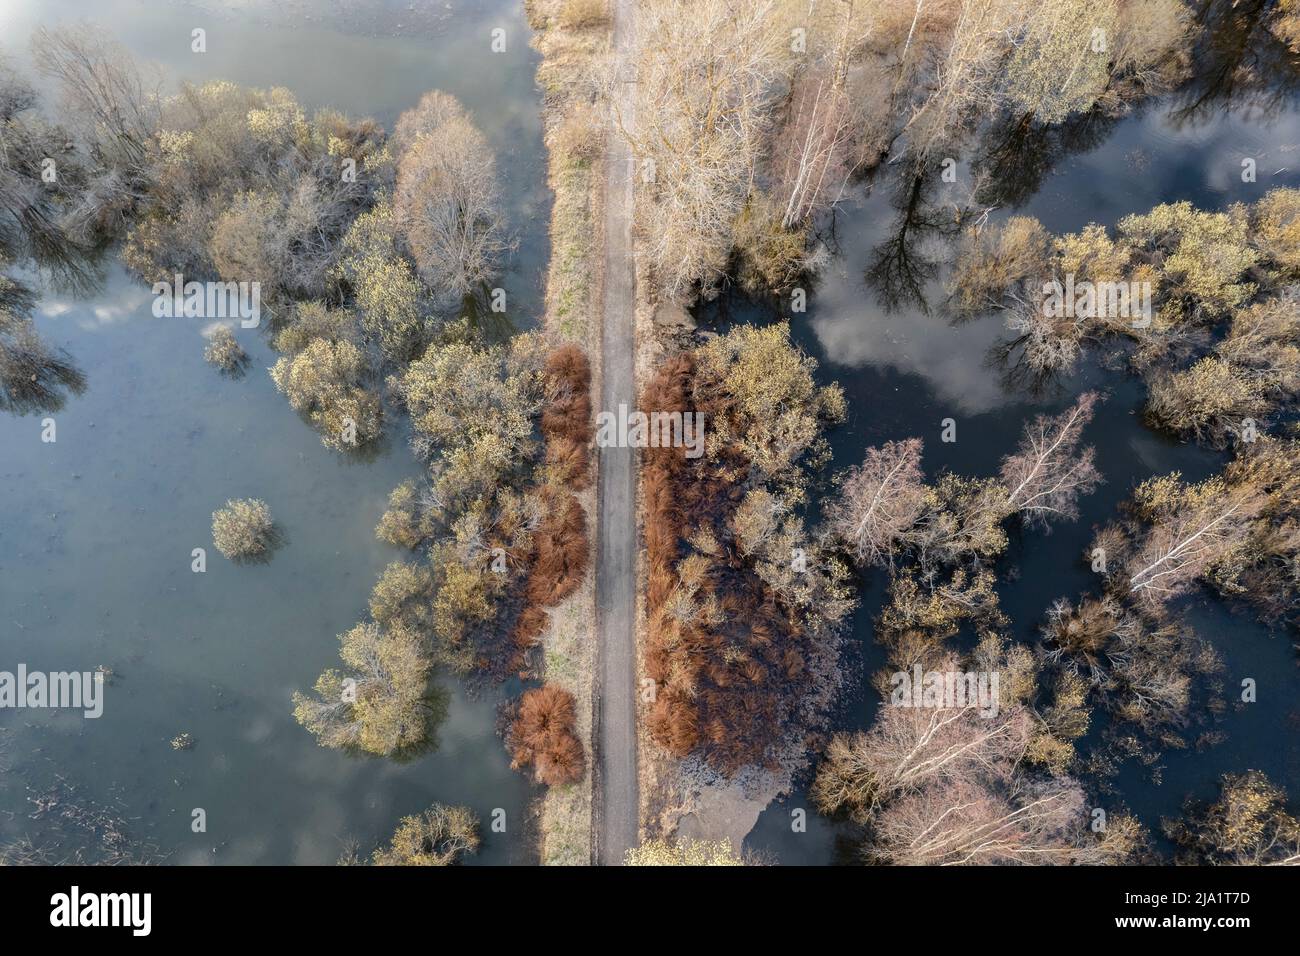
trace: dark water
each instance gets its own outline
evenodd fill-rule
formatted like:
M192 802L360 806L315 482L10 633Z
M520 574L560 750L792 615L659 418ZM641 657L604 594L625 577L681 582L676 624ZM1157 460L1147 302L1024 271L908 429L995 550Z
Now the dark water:
M1057 597L1075 599L1097 585L1083 558L1095 526L1109 521L1134 487L1146 478L1179 469L1189 481L1218 472L1225 457L1153 432L1141 423L1145 386L1122 371L1106 370L1097 353L1058 389L1038 396L1004 382L1003 368L986 360L990 347L1004 336L998 315L956 326L942 313L944 267L922 282L929 311L906 301L890 312L864 274L877 250L900 232L907 195L888 170L862 189L865 196L835 217L836 255L814 286L806 315L792 316L794 338L820 363L823 379L839 381L848 396L849 420L830 434L837 468L860 461L865 447L912 436L923 438L925 473L995 474L1001 458L1015 450L1024 423L1038 413L1060 411L1088 388L1109 394L1085 434L1106 483L1081 503L1081 518L1047 533L1013 533L1010 549L998 565L1002 603L1017 640L1034 641L1046 610ZM1259 96L1215 101L1190 119L1180 113L1189 97L1176 94L1120 120L1059 139L1040 183L1032 181L1033 155L1013 156L1009 170L1026 181L1006 184L1005 192L1023 192L989 214L994 223L1014 214L1034 215L1054 234L1077 230L1093 221L1111 227L1123 216L1184 198L1204 210L1258 200L1269 188L1300 185L1300 107L1288 96L1261 110ZM1165 752L1159 765L1161 782L1152 782L1150 770L1128 763L1116 781L1123 800L1158 836L1159 817L1177 814L1186 796L1212 797L1220 774L1255 768L1300 798L1300 674L1290 640L1207 595L1187 602L1187 622L1217 649L1226 668L1221 676L1229 713L1207 726L1227 733L1227 740L1212 749ZM745 845L789 863L835 863L851 858L850 828L819 818L802 790L765 811ZM913 257L941 262L951 254L954 203L968 196L978 146L959 158L957 184L926 184L923 207L909 226ZM845 728L869 726L879 697L865 686L865 677L885 664L883 650L873 641L872 624L884 601L884 575L868 575L852 632L861 663L838 725ZM770 310L730 299L708 313L760 322ZM1247 676L1258 684L1258 703L1235 705ZM1241 182L1241 160L1257 157L1258 182ZM940 442L941 420L957 421L957 442ZM791 813L807 807L807 832L794 832ZM1094 712L1092 741L1105 720ZM1106 796L1097 804L1114 810L1117 800Z
M404 556L373 537L390 489L418 470L397 429L377 459L361 464L326 449L275 390L265 370L276 358L256 331L234 330L253 360L247 378L227 381L204 363L201 321L152 318L150 292L112 265L100 290L81 300L49 291L37 310L41 334L71 354L88 379L88 390L56 414L57 443L41 443L41 416L0 419L0 670L89 670L102 663L116 672L97 721L59 711L0 712L0 839L62 840L56 859L95 838L50 814L33 821L30 797L53 786L124 821L132 841L154 845L178 863L333 863L350 838L367 853L400 819L437 801L470 805L486 823L496 808L505 811L506 833L486 832L477 862L525 862L531 859L525 815L531 787L511 769L495 731L496 711L509 686L470 699L454 682L444 682L451 701L434 752L407 763L352 757L322 748L292 720L290 695L337 661L337 635L364 617L370 589L386 563ZM288 87L308 109L327 105L390 123L430 88L446 89L464 101L496 152L519 248L504 279L514 325L532 325L540 307L549 209L533 52L520 6L506 0L449 5L414 37L361 37L331 2L294 5L313 19L237 18L177 4L106 2L17 3L0 10L0 44L19 57L34 26L88 15L142 58L158 62L167 82L223 78L247 85ZM264 498L289 539L269 565L238 567L223 559L211 544L211 512L233 496ZM208 54L189 53L190 29L207 28ZM507 28L507 53L489 54L490 29ZM191 548L208 548L207 573L191 573ZM183 731L196 739L194 749L176 753L168 742ZM192 809L206 810L207 833L191 833Z

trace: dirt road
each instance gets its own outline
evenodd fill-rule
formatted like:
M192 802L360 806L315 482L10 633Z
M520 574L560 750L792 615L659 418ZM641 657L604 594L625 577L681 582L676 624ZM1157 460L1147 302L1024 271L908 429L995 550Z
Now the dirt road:
M597 861L603 865L621 865L626 849L638 843L638 798L635 675L636 654L634 626L637 541L636 536L635 450L624 448L601 448L599 453L597 571L596 591L599 656L597 719L598 798ZM635 409L634 354L635 273L631 245L633 193L633 165L630 147L612 124L608 136L604 231L604 292L601 341L602 385L599 410L618 414L620 404ZM614 0L614 49L621 62L626 62L631 41L635 8L633 0ZM616 88L624 123L631 123L630 76L621 70Z

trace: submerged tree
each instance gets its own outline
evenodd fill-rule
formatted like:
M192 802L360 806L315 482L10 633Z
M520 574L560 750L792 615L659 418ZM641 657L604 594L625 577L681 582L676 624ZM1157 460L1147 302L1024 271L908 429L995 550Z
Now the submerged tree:
M1103 531L1097 540L1115 579L1115 588L1146 606L1157 606L1190 590L1196 581L1211 574L1215 567L1231 563L1241 556L1251 538L1252 526L1266 505L1266 495L1249 483L1231 484L1220 476L1192 485L1184 484L1177 473L1145 482L1135 491L1133 512L1142 522L1128 538L1115 526Z
M1120 863L1138 851L1145 840L1140 826L1127 815L1116 814L1100 838L1089 831L1085 797L1078 783L1060 771L1044 778L1025 769L1029 762L1042 763L1043 743L1062 730L1061 714L1038 715L1027 703L1035 688L1034 668L1022 655L989 638L970 662L975 666L1004 669L1005 686L999 686L996 707L985 711L975 702L887 701L869 732L833 737L810 792L823 813L844 813L868 829L862 852L869 861L900 865L1043 864ZM940 673L956 673L960 662L949 654L935 659L930 666Z
M494 160L485 139L453 96L436 91L425 95L418 106L399 118L396 136L400 149L394 205L394 219L409 245L420 274L437 301L448 307L458 307L463 297L473 293L495 273L509 245L505 237L505 220L500 208Z
M1076 607L1062 600L1053 604L1044 627L1044 657L1049 664L1058 665L1085 679L1088 688L1117 720L1125 721L1170 746L1185 746L1177 732L1188 725L1193 686L1198 678L1218 671L1222 667L1212 647L1186 628L1173 623L1153 625L1131 611L1112 596L1084 598Z
M432 663L421 636L400 626L386 630L373 623L362 623L340 636L343 670L327 669L316 681L314 697L295 692L293 698L295 719L318 738L321 745L387 756L403 756L430 746L430 733L446 704L428 691Z
M1079 448L1082 432L1091 419L1099 396L1090 391L1080 396L1074 405L1057 417L1039 416L1027 426L1017 453L1003 459L1000 476L1003 485L1008 489L1006 505L1009 511L1021 514L1027 524L1047 525L1054 520L1075 520L1078 516L1078 496L1093 492L1101 478L1095 467L1093 447Z
M1300 220L1300 190L1274 189L1252 206L1237 204L1222 212L1204 212L1180 201L1121 219L1113 238L1096 223L1076 233L1050 238L1035 220L1014 216L1001 227L969 231L957 256L949 302L957 319L992 310L1001 310L1014 337L995 348L995 356L1008 365L1008 378L1040 385L1074 369L1088 345L1114 337L1129 341L1128 364L1146 377L1150 396L1145 414L1151 423L1218 449L1248 441L1292 410L1300 396L1300 350L1297 346L1297 290L1300 267L1295 251Z
M1074 865L1121 864L1142 845L1142 830L1133 818L1114 814L1100 838L1087 829L1087 804L1081 787L1067 777L1021 783L1006 793L987 785L978 777L959 778L947 787L930 787L901 797L883 810L873 824L874 838L866 850L869 860L899 865Z
M246 351L241 347L228 327L220 326L213 333L204 351L204 359L224 374L231 377L241 377L249 364L249 357Z
M470 808L436 803L422 813L402 818L388 846L375 850L372 861L375 866L447 866L459 864L465 856L476 853L480 844L478 820Z
M1294 441L1262 437L1243 445L1221 473L1194 484L1184 483L1178 473L1144 481L1124 508L1124 518L1099 530L1090 557L1106 578L1102 597L1087 597L1074 607L1061 600L1051 609L1044 632L1046 661L1085 677L1092 692L1114 716L1169 745L1184 746L1180 731L1187 726L1191 694L1198 677L1215 673L1221 667L1210 647L1168 615L1174 602L1202 585L1255 606L1265 622L1295 624L1300 580L1300 463Z
M1271 783L1261 771L1250 770L1242 774L1225 774L1220 783L1219 799L1213 802L1190 800L1185 804L1183 819L1164 821L1164 831L1178 847L1177 863L1191 865L1300 865L1300 820L1289 813L1286 792Z
M196 86L187 84L160 103L157 129L148 142L151 178L127 237L122 257L129 267L150 282L179 272L193 278L219 277L228 281L259 282L261 302L272 309L294 299L337 300L336 272L343 249L341 241L354 220L374 203L378 190L391 181L391 157L384 147L382 130L370 120L354 121L328 110L309 118L288 89L251 90L221 81Z
M896 797L936 782L941 790L977 771L1009 780L1018 761L1023 757L1031 735L1031 719L1023 707L1004 708L991 719L982 716L973 702L965 706L946 708L885 705L869 732L835 736L828 747L812 787L812 796L822 813L846 812L856 822L866 822L881 805ZM949 659L950 669L956 670L956 662Z
M920 465L922 443L918 438L901 442L888 442L878 448L868 448L862 465L852 467L845 478L841 493L829 506L828 517L831 528L844 541L860 565L879 565L892 563L896 549L920 516L925 506L925 487Z
M257 499L232 499L212 515L212 530L214 541L218 549L225 557L238 562L265 559L277 544L277 534L270 510L264 501Z
M346 449L363 446L377 439L382 432L382 407L378 395L365 387L369 369L364 354L350 342L315 338L298 354L279 358L271 370L271 376L279 390L288 396L291 406L306 417L320 434L322 443L331 448Z
M156 78L142 74L125 49L105 38L102 32L86 24L37 30L32 42L34 58L42 73L57 83L63 97L63 112L80 126L80 131L108 161L139 175L146 164L149 141L157 128L160 102L159 85Z
M1226 337L1214 347L1212 353L1183 371L1157 373L1151 382L1146 412L1153 423L1174 432L1189 435L1212 448L1223 448L1233 441L1248 441L1267 428L1280 407L1291 406L1300 396L1300 288L1292 286L1276 297L1237 312L1231 320Z

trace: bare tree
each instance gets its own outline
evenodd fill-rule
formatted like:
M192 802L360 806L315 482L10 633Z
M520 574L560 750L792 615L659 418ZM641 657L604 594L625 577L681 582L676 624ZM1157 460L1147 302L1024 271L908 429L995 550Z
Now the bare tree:
M87 24L50 29L41 27L32 39L33 58L41 72L59 83L67 115L79 122L86 137L137 173L145 166L148 141L156 128L160 103L158 78L139 70L127 51Z
M1028 523L1048 524L1052 520L1060 518L1072 520L1078 517L1078 497L1094 490L1101 478L1094 464L1094 448L1079 450L1078 445L1083 429L1091 419L1098 399L1096 392L1087 392L1080 396L1075 405L1057 417L1039 416L1026 429L1017 453L1004 459L1001 468L1001 478L1008 490L1006 502L1008 512L1020 512Z
M67 354L48 345L40 336L28 316L14 315L4 307L3 297L8 279L0 274L0 410L23 414L33 412L56 411L62 408L69 393L80 394L85 388L85 376Z
M1002 79L1000 69L1012 33L1020 22L1023 12L1018 3L1001 0L960 0L946 47L939 53L933 88L901 130L910 135L912 156L919 163L925 161L957 131L963 128L971 115L981 108L992 108Z
M1013 109L1033 114L1042 123L1060 123L1072 114L1089 110L1103 94L1110 79L1110 57L1106 48L1097 49L1093 38L1099 29L1109 36L1114 36L1118 11L1114 0L1036 0L1032 16L1026 18L1023 31L1006 66L1006 95Z
M960 707L942 708L887 706L865 740L864 757L880 794L894 794L915 789L934 781L950 782L975 771L998 779L1009 778L1028 741L1030 730L1029 715L1020 707L1005 708L994 718L982 717L974 703ZM947 669L956 670L956 663L950 661Z
M1171 728L1186 727L1194 677L1216 671L1221 666L1213 649L1189 630L1173 622L1154 626L1133 612L1113 595L1085 598L1076 607L1061 599L1050 608L1045 626L1043 656L1048 663L1064 667L1083 677L1105 707L1119 719L1129 721L1148 733L1165 733Z
M776 141L773 154L786 157L779 184L780 192L786 196L781 225L788 229L802 223L818 210L834 203L839 199L853 170L849 155L852 108L840 73L808 75L797 81L791 107L791 118Z
M1178 846L1177 863L1191 865L1289 865L1300 866L1300 820L1288 813L1288 795L1259 771L1251 770L1241 774L1225 774L1221 780L1219 800L1213 802L1190 799L1185 803L1183 819L1163 821L1165 833Z
M982 716L974 703L958 707L885 706L868 732L835 737L819 770L811 793L823 812L848 811L855 819L864 820L882 804L933 785L942 790L976 774L1008 783L1030 740L1033 720L1022 706L1002 707L995 716ZM950 655L936 660L936 671L957 671L957 660Z
M1248 484L1232 487L1218 477L1191 488L1180 486L1176 475L1144 485L1146 502L1145 510L1152 522L1123 564L1124 589L1138 600L1157 605L1184 593L1215 564L1226 560L1246 544L1252 532L1252 524L1266 505L1266 497Z
M722 280L732 242L732 229L751 192L757 161L787 67L771 0L653 0L641 6L636 34L635 125L618 112L618 97L611 97L620 129L629 140L639 165L642 209L637 213L642 241L662 291L671 296L687 296L697 284L707 291Z
M860 564L868 565L892 563L893 552L903 533L913 525L925 507L925 489L920 464L922 443L918 438L867 449L862 465L853 467L846 478L840 496L831 504L828 517L833 530L849 547Z
M510 245L505 235L505 220L500 208L494 158L483 137L454 98L436 91L425 96L418 107L398 122L399 139L405 146L398 169L394 206L396 220L411 248L421 276L444 307L453 308L494 274Z
M875 840L868 850L870 856L897 865L985 865L994 864L1055 865L1108 862L1104 846L1087 832L1084 794L1078 784L1067 777L1019 787L1010 794L1001 793L977 777L961 777L944 786L929 786L920 792L900 798L881 813L874 825Z

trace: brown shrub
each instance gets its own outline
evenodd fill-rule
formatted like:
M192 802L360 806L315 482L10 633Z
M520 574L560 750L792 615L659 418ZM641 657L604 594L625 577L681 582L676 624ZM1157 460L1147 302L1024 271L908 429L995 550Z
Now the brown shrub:
M711 448L705 459L686 459L683 448L645 448L641 480L647 565L648 634L644 668L659 690L647 724L653 740L675 757L698 752L716 769L727 774L747 764L767 765L775 758L775 749L799 719L798 710L812 680L813 639L737 549L729 528L747 489L751 464L739 448ZM734 398L698 378L693 354L684 352L667 360L643 390L640 407L645 411L697 411L710 421L719 421Z
M576 703L572 694L552 683L524 692L519 703L517 713L508 732L507 745L512 757L512 767L517 770L531 765L536 781L552 786L578 782L585 772L585 757L581 743L575 733Z
M590 390L591 372L588 357L580 347L570 344L555 349L548 356L545 369L548 387L547 402L542 412L541 429L547 447L547 462L556 469L556 478L572 489L579 490L588 486L591 480L590 453L593 432Z
M696 710L691 701L672 690L658 697L650 715L649 724L652 737L671 754L678 757L684 757L694 750L700 740Z
M512 633L512 642L518 651L523 652L539 643L539 639L545 629L550 616L541 607L529 606L523 609L517 618Z
M543 516L541 524L533 538L534 549L525 596L530 605L553 607L576 590L583 580L588 564L589 544L584 510L576 498L567 492L548 487L542 489Z
M546 371L551 377L568 383L576 390L585 393L589 388L591 377L590 362L586 353L580 346L568 344L555 348L547 358Z

